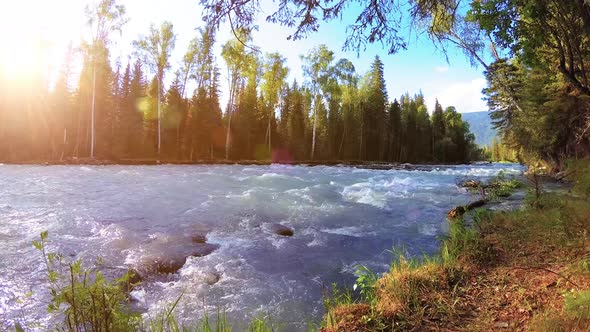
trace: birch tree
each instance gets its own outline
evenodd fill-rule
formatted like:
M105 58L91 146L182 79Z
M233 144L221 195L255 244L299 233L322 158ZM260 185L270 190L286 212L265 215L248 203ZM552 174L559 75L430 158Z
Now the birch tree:
M106 47L109 41L109 35L113 32L121 32L122 27L128 21L125 17L125 7L122 5L117 5L115 0L102 0L96 4L86 6L87 24L90 30L91 36L91 43L88 48L88 50L92 64L92 86L91 109L91 129L90 152L90 158L94 158L95 132L95 114L96 92L96 86L97 68L96 59L99 52Z
M269 113L268 116L268 123L266 135L267 139L269 156L272 151L271 136L271 120L275 115L275 111L279 101L279 97L285 87L285 80L289 70L285 65L286 59L278 53L267 54L267 59L264 65L264 70L262 88L262 93Z
M157 154L160 155L161 151L161 102L162 88L165 71L170 68L169 60L175 45L176 36L173 32L173 27L172 23L166 21L161 24L159 29L152 23L150 27L150 32L148 36L140 36L139 40L134 41L133 44L139 54L149 66L150 70L156 74L157 88L157 121L158 125L157 132Z
M312 129L311 159L313 160L315 155L318 120L318 110L321 108L316 104L323 102L322 98L318 98L327 87L331 72L330 65L334 58L334 54L324 45L320 45L320 46L310 51L307 56L302 56L303 64L303 70L304 74L309 80L307 81L312 93L315 97L314 99Z
M248 58L249 54L246 50L244 43L251 41L250 31L245 30L239 30L237 33L239 38L234 38L222 46L222 56L227 66L227 75L229 90L229 98L227 108L227 116L228 120L226 133L225 152L225 158L229 160L229 153L231 145L231 125L232 115L236 105L236 99L239 86L243 79L243 73L248 63Z

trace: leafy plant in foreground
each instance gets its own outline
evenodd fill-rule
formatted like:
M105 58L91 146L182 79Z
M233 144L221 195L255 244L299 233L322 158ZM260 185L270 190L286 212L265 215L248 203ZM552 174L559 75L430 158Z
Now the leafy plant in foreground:
M359 265L356 270L358 276L356 282L353 286L353 290L359 289L362 301L366 302L372 306L376 303L376 283L379 277L372 271L367 267L363 265Z
M46 266L51 300L48 306L48 313L60 312L64 317L64 328L70 331L130 331L136 329L140 321L139 315L132 312L125 303L127 295L123 290L123 285L128 284L131 274L127 273L120 278L113 281L107 280L97 266L90 268L83 268L81 258L71 262L66 261L62 255L55 253L47 252L47 245L48 231L40 233L40 241L34 241L33 246L41 252Z

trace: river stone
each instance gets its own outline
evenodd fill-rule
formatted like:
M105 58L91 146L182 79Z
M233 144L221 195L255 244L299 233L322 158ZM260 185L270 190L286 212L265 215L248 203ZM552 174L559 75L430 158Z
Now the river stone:
M213 285L217 283L220 279L221 275L217 272L209 272L207 273L206 273L203 279L204 282L209 285Z
M208 255L219 248L220 247L218 244L204 243L199 243L193 250L191 256L200 257Z
M196 244L202 244L206 243L207 239L206 234L196 233L190 236L191 240L191 241Z
M160 258L156 258L147 264L147 271L159 274L172 274L176 273L179 269L183 267L186 262L186 257L164 257Z
M200 257L205 256L210 254L219 248L219 244L203 243L188 243L183 246L178 245L169 247L168 249L156 256L147 257L143 259L140 267L138 268L141 272L137 273L145 276L157 274L167 275L176 273L185 265L186 261L189 256Z
M281 224L277 224L279 223L275 224L272 224L271 228L272 232L278 235L285 236L289 237L294 235L294 233L293 229L290 228Z

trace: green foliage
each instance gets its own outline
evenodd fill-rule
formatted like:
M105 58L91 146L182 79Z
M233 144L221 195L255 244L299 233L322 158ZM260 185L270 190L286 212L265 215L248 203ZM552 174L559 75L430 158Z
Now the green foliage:
M485 255L485 251L482 247L478 231L472 227L467 227L462 219L449 221L449 232L443 239L440 256L444 266L452 267L456 264L458 259L466 259L470 261L478 261ZM476 213L474 217L476 224L481 216Z
M516 190L524 187L524 184L520 181L516 179L514 175L507 177L504 171L500 171L497 176L491 179L486 183L471 180L467 181L464 181L464 185L471 192L480 194L482 200L497 200L511 196Z
M138 329L139 331L148 330L152 332L230 332L234 330L227 320L225 311L219 310L218 309L213 317L206 311L195 325L184 325L178 322L178 321L172 313L182 296L182 293L174 304L170 305L168 309L158 317L150 320L146 327L145 325ZM247 330L254 332L267 330L255 330ZM267 321L261 320L264 324Z
M587 78L589 54L588 31L590 27L590 16L578 13L588 13L589 3L582 1L570 1L566 3L535 0L518 1L510 0L494 0L483 2L472 2L471 17L500 46L511 49L512 59L499 59L485 68L489 87L484 90L494 121L502 136L502 141L519 154L521 158L532 161L541 160L556 168L561 168L565 159L588 155L588 124L590 83Z
M561 313L547 311L533 318L530 330L535 331L563 332L568 331L581 331L586 330L590 321L590 291L586 290L568 291L563 295L564 299L563 309Z
M586 159L587 160L571 160L567 162L566 173L569 180L573 181L574 185L572 191L576 194L586 198L590 197L590 160Z
M564 295L564 310L565 314L577 319L590 319L590 290L585 290L581 291L568 293Z
M519 157L516 151L512 149L505 144L499 142L497 137L495 137L492 142L490 160L496 162L518 162Z
M128 297L121 286L129 283L131 274L127 273L117 280L108 281L99 270L99 264L92 268L84 268L80 258L72 262L67 262L62 255L46 251L47 245L48 231L40 233L40 242L33 242L34 247L40 251L46 264L50 293L52 297L48 307L48 313L58 312L64 316L64 328L73 331L127 331L136 329L140 321L140 316L130 311L129 307L124 304Z
M346 288L341 288L335 283L333 283L329 294L327 293L323 295L322 299L324 307L329 314L331 309L341 306L354 303L353 295L350 289Z
M247 331L248 332L274 332L279 330L276 323L274 322L273 322L271 318L263 315L259 315L261 316L256 317L252 320L248 326Z
M361 296L361 300L373 306L375 305L377 300L376 295L376 284L378 277L375 273L365 266L360 264L356 269L357 278L356 282L353 286L353 290L357 290L357 287Z
M487 192L489 199L495 199L509 197L515 190L523 187L523 184L519 181L515 179L511 179L507 180L496 180L492 182L488 185Z

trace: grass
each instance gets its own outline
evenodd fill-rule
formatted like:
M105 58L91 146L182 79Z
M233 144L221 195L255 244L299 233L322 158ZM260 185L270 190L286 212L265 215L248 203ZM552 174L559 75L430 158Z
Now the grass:
M369 299L361 297L360 301L351 301L349 296L340 306L328 307L323 331L379 331L402 330L418 330L428 326L427 321L443 321L454 320L458 314L458 289L465 280L465 269L460 268L471 263L473 257L483 257L484 254L480 247L479 238L473 229L465 226L462 220L454 220L451 225L449 234L442 244L440 255L433 257L424 256L417 259L411 259L400 254L391 266L390 271L379 278L374 276L374 284L366 284L360 289L367 288L373 292ZM366 275L361 274L359 279L364 280Z

